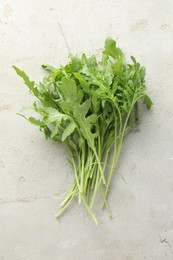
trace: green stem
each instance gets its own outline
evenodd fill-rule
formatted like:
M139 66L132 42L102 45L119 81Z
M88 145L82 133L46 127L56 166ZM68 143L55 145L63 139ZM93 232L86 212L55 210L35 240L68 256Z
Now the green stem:
M80 172L81 176L81 186L80 184L81 187L80 192L83 193L84 187L84 173L85 175L84 169L85 157L84 159L85 153L85 142L82 146L81 157L81 174Z
M60 217L62 214L70 204L76 194L77 188L77 186L76 186L71 196L72 197L67 198L69 199L65 202L65 204L61 209L56 215L56 218Z
M130 114L133 107L131 107L131 109L130 109L128 114L127 115L124 125L122 132L120 136L118 147L118 148L117 150L114 143L114 156L112 165L109 175L105 191L104 196L104 200L102 206L102 208L104 208L105 202L109 188L113 172L119 156L121 149L123 138L125 133L128 120L130 116ZM116 132L115 134L115 139L116 137Z
M99 188L101 184L101 178L97 178L99 179L96 179L95 191L94 192L90 206L90 208L92 208L94 204L95 198L97 194ZM103 170L103 171L105 174L106 166L108 166L108 160L111 147L109 147L106 149L105 158L104 156L104 161L103 165L104 163ZM110 212L109 207L108 205L107 209L108 207L108 212ZM101 190L102 195L103 195L103 191ZM106 201L105 199L105 203L107 203ZM111 215L111 213L108 214Z
M87 210L91 216L96 225L98 225L98 221L94 214L88 205L83 195L82 196L82 200Z
M94 193L91 201L91 202L90 206L91 210L94 204L95 199L99 186L98 186L100 174L99 173L99 169L100 171L99 166L96 173L96 176L97 174L95 185ZM98 149L97 147L98 151L99 161L101 160L101 149L100 140L100 136L98 132ZM103 173L104 175L104 172Z
M104 185L106 185L106 182L104 174L100 161L99 157L94 147L93 150L93 151L98 164L99 169L101 174L102 180Z
M73 162L75 177L76 181L79 193L79 200L78 201L80 205L81 202L81 195L80 197L81 187L80 186L78 174L76 166L74 159L73 158Z
M60 205L62 207L66 204L73 194L76 188L76 183L74 182L72 190L70 191L68 195L63 201Z
M109 205L106 199L104 199L104 192L102 188L102 186L100 186L100 190L103 197L104 201L107 211L109 217L112 218L112 216Z

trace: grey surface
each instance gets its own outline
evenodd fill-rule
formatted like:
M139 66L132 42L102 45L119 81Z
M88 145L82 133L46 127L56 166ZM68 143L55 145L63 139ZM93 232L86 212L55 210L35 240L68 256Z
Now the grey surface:
M64 0L66 1L40 0L21 1L13 0L6 1L0 0L0 139L0 260L69 260L140 260L144 259L155 260L173 259L173 109L173 74L172 70L173 58L173 1L156 0L88 1ZM118 170L125 179L127 184L116 174L113 179L109 199L113 216L112 220L96 205L95 212L101 224L97 228L86 212L83 206L75 202L59 221L54 216L65 194L63 190L70 187L73 176L66 161L66 151L62 146L58 146L49 141L45 141L44 137L37 128L16 115L23 105L29 104L34 100L27 89L11 68L12 63L25 70L36 82L45 74L39 66L45 62L56 66L67 61L67 56L69 52L81 54L84 50L87 54L101 51L105 38L109 35L116 39L128 57L132 54L146 67L148 91L154 102L154 108L148 113L145 109L142 113L142 122L139 127L141 131L133 131L125 139L119 163Z

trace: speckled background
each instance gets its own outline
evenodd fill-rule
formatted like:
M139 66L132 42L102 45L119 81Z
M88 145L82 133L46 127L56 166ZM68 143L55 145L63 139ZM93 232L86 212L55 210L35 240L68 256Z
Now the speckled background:
M121 0L94 0L34 1L0 0L0 260L135 260L173 260L173 254L173 81L173 1L169 0ZM43 136L36 127L16 115L23 105L31 104L33 98L26 87L12 69L11 65L15 65L27 72L33 80L38 81L45 73L39 65L46 63L56 66L66 62L68 53L80 54L85 51L88 55L94 52L99 53L107 36L112 36L128 57L133 54L146 68L148 91L154 102L154 106L150 112L143 110L141 114L142 123L138 127L141 131L133 131L125 139L119 163L118 170L125 179L126 183L116 174L113 179L109 199L113 216L111 221L105 211L100 210L99 204L94 208L101 225L96 227L86 212L83 206L74 203L59 221L53 217L58 209L61 201L65 195L64 190L71 186L73 176L66 160L67 153L64 147L45 140Z

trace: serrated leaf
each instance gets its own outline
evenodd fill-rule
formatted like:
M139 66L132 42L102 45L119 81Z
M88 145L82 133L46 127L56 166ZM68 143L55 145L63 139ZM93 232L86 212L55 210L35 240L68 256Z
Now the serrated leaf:
M49 138L50 138L51 133L50 129L46 126L43 128L46 140Z
M39 126L40 126L44 125L42 121L38 120L33 117L29 117L28 120L29 121L33 124Z
M100 64L101 68L102 66L102 71L104 72L106 68L108 60L109 60L109 57L108 56L103 54L102 57ZM103 52L102 51L102 53L103 53Z
M106 85L107 89L107 91L112 83L114 75L115 74L113 68L113 63L108 59L101 72L102 72L102 76L101 74L103 80L102 85L101 89L102 88L103 90L103 85ZM106 92L106 89L105 90Z
M88 143L91 148L95 147L94 146L94 140L96 136L96 133L92 133L91 130L91 129L93 125L93 120L97 119L96 118L95 116L90 118L91 117L86 117L86 115L88 112L90 108L91 104L91 100L88 100L83 103L83 104L78 106L74 108L74 116L77 123L78 121L79 130L80 128L81 133Z
M62 85L60 89L62 92L64 96L65 100L73 100L73 102L76 98L77 92L77 87L75 81L69 77L64 77L62 80Z
M97 61L95 55L91 55L87 60L87 62L86 62L89 69L92 69L90 70L95 71L98 67Z
M42 93L42 102L44 102L45 106L49 107L48 106L55 108L57 107L57 106L53 98L52 99L52 95L48 92L44 93Z
M81 104L83 105L79 105L78 108L80 112L83 116L87 116L86 115L88 112L91 106L91 100L89 99L87 100L83 103Z
M90 94L90 84L84 79L80 73L74 73L75 78L79 80L81 86L86 93Z
M62 119L67 120L69 117L66 115L61 113L55 109L50 107L51 108L44 108L44 110L47 114L47 118L45 120L44 118L44 123L48 125L54 122L58 122L56 123L61 124Z
M131 55L131 60L132 60L135 65L136 63L136 59L132 56Z
M123 69L123 56L120 56L117 60L113 66L113 67L115 74L120 75L122 73Z
M81 103L83 99L84 95L84 93L83 89L80 89L78 93L77 92L77 96L76 99L77 103Z
M77 126L74 122L70 122L69 124L65 129L62 135L62 141L65 141L66 138L71 135L71 132L72 134L74 130Z
M73 55L69 55L69 56L71 60L71 64L70 62L69 67L72 73L79 71L82 67L81 61L78 57Z
M122 52L119 48L116 47L116 41L115 41L111 38L107 38L105 42L105 51L104 49L103 54L108 55L114 58L114 59L118 58L119 55L123 53Z
M143 100L143 102L146 106L148 110L150 109L153 104L152 100L150 98L146 93Z
M87 67L86 63L85 66L84 64L81 70L81 73L85 74L87 76L92 78L92 75L93 77L91 70Z
M94 113L98 112L98 111L100 107L99 108L100 102L100 101L96 95L93 95L91 101L92 99L92 104L94 112Z
M71 102L66 101L62 101L60 104L60 106L63 110L64 111L68 112L69 110L69 112L73 111L73 103Z
M59 129L59 124L56 124L54 128L51 132L51 134L50 138L54 138L58 133Z
M57 69L56 68L52 66L47 64L43 64L42 67L47 70L51 72L55 72Z
M39 94L38 90L34 87L35 83L34 81L30 81L29 77L26 75L26 73L15 66L12 66L16 72L24 81L24 82L35 96L38 97L39 95Z
M92 125L95 124L98 118L99 117L95 114L93 114L87 117L87 121Z

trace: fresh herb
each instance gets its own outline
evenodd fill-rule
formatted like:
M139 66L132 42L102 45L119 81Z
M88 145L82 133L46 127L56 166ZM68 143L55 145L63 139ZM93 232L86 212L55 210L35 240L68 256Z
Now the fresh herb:
M33 103L32 109L40 115L39 119L33 117L25 118L32 123L39 126L40 130L44 132L46 139L50 138L54 141L64 143L69 153L68 162L74 172L74 178L73 187L61 205L61 209L56 216L59 217L71 203L74 197L78 197L79 203L83 202L87 210L96 224L99 224L93 211L96 195L100 192L103 200L102 207L106 207L109 215L111 214L107 200L108 193L110 190L111 179L121 150L123 139L126 132L137 124L138 120L138 101L141 99L149 110L152 105L152 101L146 93L146 87L144 83L145 69L138 63L134 57L131 57L132 64L126 64L124 55L121 49L117 48L116 43L112 38L106 39L101 61L97 61L95 55L87 57L84 53L81 58L70 55L70 61L67 65L57 68L47 65L41 66L49 71L49 75L38 84L30 80L28 76L22 71L13 65L13 67L19 76L22 77L25 83L32 93L38 100ZM110 163L110 153L112 158Z

